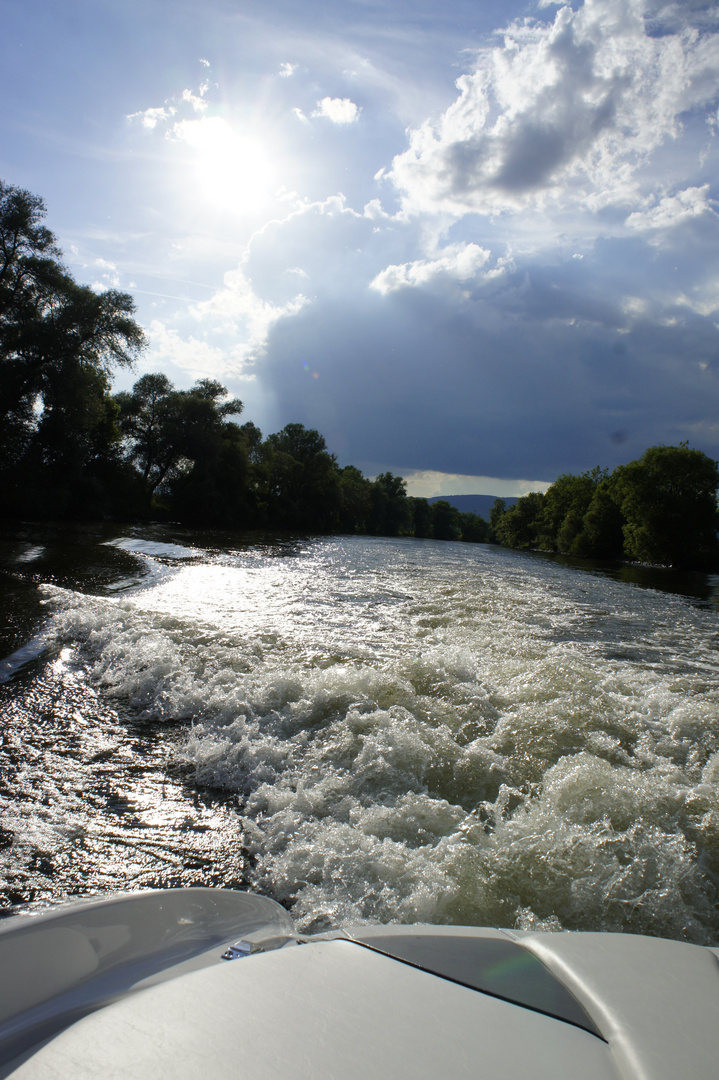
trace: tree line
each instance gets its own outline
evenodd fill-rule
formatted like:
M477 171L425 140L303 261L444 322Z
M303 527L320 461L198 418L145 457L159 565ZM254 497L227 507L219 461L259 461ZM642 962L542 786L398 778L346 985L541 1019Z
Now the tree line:
M339 467L320 433L295 423L265 438L253 422L238 423L243 405L214 380L200 380L189 390L177 390L163 373L142 375L129 392L111 393L111 375L119 368L132 367L147 343L135 316L132 296L114 289L99 293L76 282L64 264L55 237L44 225L46 208L40 197L0 180L0 478L5 516L11 519L146 518L171 520L189 524L243 528L406 535L478 541L488 539L488 524L474 514L462 514L445 502L429 505L426 500L407 497L405 480L387 472L370 481L354 466Z
M265 438L254 422L239 422L243 404L212 379L199 380L190 390L177 390L163 373L142 375L129 392L111 393L111 374L134 364L147 344L130 295L113 289L100 293L77 283L63 263L54 235L44 226L45 206L41 198L0 181L0 480L6 517L18 519L159 519L204 526L331 533L342 532L500 543L518 549L542 549L607 560L628 559L679 566L717 566L717 463L686 445L652 447L638 460L616 469L560 476L545 494L530 493L509 510L497 499L488 521L448 504L408 496L404 479L387 472L369 480L355 466L340 467L319 432L294 423Z
M719 565L717 494L719 486L719 467L708 456L684 443L677 446L657 446L647 449L641 458L617 467L612 473L598 468L579 475L563 474L542 494L533 492L521 498L507 511L501 501L496 502L490 516L491 535L501 544L521 550L535 549L609 561L627 560L685 568L714 569Z

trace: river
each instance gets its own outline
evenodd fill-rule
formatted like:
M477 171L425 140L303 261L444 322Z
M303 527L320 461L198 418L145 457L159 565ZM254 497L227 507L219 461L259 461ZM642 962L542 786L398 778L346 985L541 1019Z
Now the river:
M6 912L68 896L129 888L205 883L259 889L285 904L303 930L318 930L352 922L419 921L528 928L621 930L714 944L719 938L719 614L716 578L628 568L616 570L480 545L359 537L276 539L106 525L85 529L28 527L2 536L0 707L0 899Z

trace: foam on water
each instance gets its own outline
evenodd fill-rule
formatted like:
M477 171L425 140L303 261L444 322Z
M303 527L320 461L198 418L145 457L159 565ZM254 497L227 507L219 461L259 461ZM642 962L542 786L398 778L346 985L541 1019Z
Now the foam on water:
M521 926L618 929L705 941L719 938L716 889L719 878L719 666L716 659L716 615L687 601L509 552L464 545L348 538L306 543L293 558L227 553L167 564L132 594L104 599L48 587L57 640L76 645L97 688L153 719L190 721L181 756L194 768L198 784L232 789L243 798L241 843L251 846L255 884L288 904L304 928L360 921L430 921Z

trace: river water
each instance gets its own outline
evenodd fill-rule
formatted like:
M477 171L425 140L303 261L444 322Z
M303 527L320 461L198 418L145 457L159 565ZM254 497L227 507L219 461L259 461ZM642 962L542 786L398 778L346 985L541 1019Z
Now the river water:
M623 930L707 943L719 941L719 613L715 579L636 570L615 571L482 545L358 537L267 539L195 534L169 529L108 527L82 530L30 529L4 537L0 777L0 864L5 910L73 894L150 886L206 883L257 888L286 904L301 929L314 930L360 921L442 922L527 928Z

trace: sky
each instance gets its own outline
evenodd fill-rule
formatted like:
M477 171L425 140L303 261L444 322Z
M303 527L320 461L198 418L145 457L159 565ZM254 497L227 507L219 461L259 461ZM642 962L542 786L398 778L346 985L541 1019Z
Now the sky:
M134 372L116 378L115 389L126 389L145 371L164 371L179 389L210 376L244 401L243 416L269 434L294 421L319 430L341 465L354 464L370 477L386 470L406 477L410 494L516 494L543 489L560 474L622 464L653 445L687 443L719 459L719 5L698 0L576 0L571 5L521 0L202 0L0 0L4 100L0 116L0 178L44 197L48 219L75 279L99 289L114 287L132 294L150 345Z

